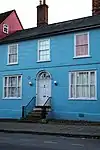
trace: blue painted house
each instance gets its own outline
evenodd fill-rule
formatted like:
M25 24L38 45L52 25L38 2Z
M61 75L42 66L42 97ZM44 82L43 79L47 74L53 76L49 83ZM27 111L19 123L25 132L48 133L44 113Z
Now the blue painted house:
M100 20L100 10L97 8L100 8L99 0L97 0L98 4L97 6L96 0L93 1L93 12L92 16L77 19L53 24L48 24L48 7L44 0L43 4L40 0L40 4L37 8L37 27L16 32L0 41L0 118L7 118L20 119L24 112L24 117L30 112L37 108L45 106L50 106L51 109L47 116L47 117L56 119L75 120L100 121L100 91L99 93L100 85Z

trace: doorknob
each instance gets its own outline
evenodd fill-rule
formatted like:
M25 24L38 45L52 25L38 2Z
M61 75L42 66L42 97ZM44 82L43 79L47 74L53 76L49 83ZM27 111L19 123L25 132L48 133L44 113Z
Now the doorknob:
M46 97L46 95L42 96L45 97Z

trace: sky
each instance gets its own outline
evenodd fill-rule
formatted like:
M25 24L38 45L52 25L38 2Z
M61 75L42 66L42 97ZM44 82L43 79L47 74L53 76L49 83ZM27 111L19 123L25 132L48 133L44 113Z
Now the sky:
M79 18L92 15L92 0L46 0L46 2L49 6L49 24L63 21L65 21L73 19ZM37 24L37 11L36 7L39 3L39 0L2 0L2 1L0 5L0 13L14 9L15 9L21 21L24 28L28 28L35 27Z

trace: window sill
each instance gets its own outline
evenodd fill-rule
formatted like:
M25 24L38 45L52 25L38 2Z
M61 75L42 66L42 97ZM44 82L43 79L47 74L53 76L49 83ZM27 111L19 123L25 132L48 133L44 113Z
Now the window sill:
M90 58L92 56L88 55L86 56L74 56L73 59L77 59L86 58Z
M21 100L23 98L19 97L21 98L13 97L15 98L9 97L7 98L1 98L4 100Z
M96 101L98 99L96 98L69 98L67 99L72 100L75 101L73 100L80 101Z
M51 62L51 60L41 61L38 60L37 63L40 63Z
M18 63L10 63L12 64L7 64L7 66L18 65Z

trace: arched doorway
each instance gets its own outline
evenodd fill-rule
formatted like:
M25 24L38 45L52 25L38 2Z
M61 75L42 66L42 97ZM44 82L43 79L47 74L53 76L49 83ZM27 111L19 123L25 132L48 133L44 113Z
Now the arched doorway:
M37 76L36 89L36 106L43 106L49 97L51 97L51 76L48 72L44 71L40 72L39 72Z

